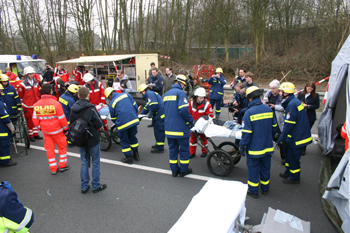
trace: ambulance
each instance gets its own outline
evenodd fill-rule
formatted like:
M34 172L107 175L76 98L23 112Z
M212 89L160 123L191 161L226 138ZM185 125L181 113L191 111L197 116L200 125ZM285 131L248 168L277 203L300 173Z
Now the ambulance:
M6 73L5 67L10 67L12 72L22 79L23 75L23 72L24 68L30 66L34 68L36 73L40 75L41 77L45 70L45 65L46 61L42 59L37 59L37 55L28 56L22 55L0 55L0 69L4 75L4 73Z

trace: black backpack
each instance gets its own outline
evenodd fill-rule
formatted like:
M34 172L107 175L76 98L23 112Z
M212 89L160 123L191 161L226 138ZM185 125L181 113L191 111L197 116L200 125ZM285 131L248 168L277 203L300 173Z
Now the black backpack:
M69 140L72 144L77 146L79 147L83 147L87 145L88 141L88 137L89 133L92 136L90 132L88 131L90 116L90 110L93 108L87 108L87 109L84 115L76 120L72 123L70 125L69 136Z

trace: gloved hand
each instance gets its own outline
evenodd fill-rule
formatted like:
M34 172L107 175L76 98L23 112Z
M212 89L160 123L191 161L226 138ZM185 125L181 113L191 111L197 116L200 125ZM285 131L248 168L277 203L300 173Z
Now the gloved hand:
M17 108L16 112L16 116L17 115L22 112L22 108Z
M245 146L243 147L239 147L240 152L243 157L247 154L245 154L246 152L246 147Z

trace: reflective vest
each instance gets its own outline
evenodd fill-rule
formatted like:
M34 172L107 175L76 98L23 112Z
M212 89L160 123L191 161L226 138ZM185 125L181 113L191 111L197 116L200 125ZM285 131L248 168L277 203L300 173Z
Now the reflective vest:
M90 89L90 93L89 100L90 103L95 105L99 105L100 103L105 104L105 97L104 92L105 90L102 83L98 81L94 80L92 85L90 85L86 83L85 86L86 87L89 89Z
M5 106L3 102L1 100L0 102L0 140L9 139L11 136L11 132L7 126L7 124L11 122L9 115Z
M29 82L26 78L21 84L19 87L18 92L19 97L22 103L23 108L33 108L34 103L35 103L40 99L41 95L41 93L40 92L41 88L38 81L34 79L33 80L33 85L29 83Z
M201 116L205 116L213 113L212 107L210 103L206 100L205 100L195 108L193 106L193 99L189 104L189 111L195 121L199 119Z
M259 158L263 157L268 154L273 154L274 150L273 143L273 137L277 130L277 126L276 119L270 107L265 105L261 102L260 98L256 98L249 103L248 108L243 117L242 122L242 138L239 145L241 148L246 147L247 151L247 156L254 158Z
M65 115L69 125L70 123L70 113L71 109L75 102L74 98L71 94L66 92L67 93L65 93L59 97L59 102L60 102L63 109Z
M287 146L291 148L297 148L304 147L312 142L311 132L307 115L306 111L302 102L293 95L289 95L289 96L282 104L284 111L285 116L284 117L284 127L280 137L279 141L287 143Z
M55 97L51 95L43 95L41 99L36 103L34 105L33 117L32 119L35 126L40 126L43 133L51 135L57 134L63 131L68 130L68 124L63 110L61 104L57 101Z
M166 137L173 138L190 138L190 133L189 122L193 123L193 119L188 109L189 103L188 105L187 96L185 92L184 92L179 84L174 84L169 91L165 94L163 99L164 103L165 111L165 133Z
M17 92L18 90L18 88L20 84L23 81L21 80L17 77L17 75L12 72L8 73L5 74L9 77L9 82L16 90Z
M111 118L111 119L115 124L117 128L117 131L120 132L128 129L139 124L139 121L137 113L138 113L138 107L135 101L131 95L127 93L119 93L113 92L115 93L112 93L111 101L109 107Z
M211 77L208 81L209 84L211 84L210 92L209 94L209 98L215 100L220 100L223 98L224 92L223 86L226 84L226 81L223 75L219 75L221 76L219 78L215 78Z
M21 109L22 107L19 97L15 88L12 86L8 84L5 88L4 86L3 94L2 95L3 99L6 104L8 111L9 115L12 116L16 115L17 109Z
M151 117L155 120L162 120L164 123L164 105L162 97L158 94L148 89L143 97L143 98L146 102L146 104L143 109L141 113L142 114L146 114L150 112L153 112L153 117Z

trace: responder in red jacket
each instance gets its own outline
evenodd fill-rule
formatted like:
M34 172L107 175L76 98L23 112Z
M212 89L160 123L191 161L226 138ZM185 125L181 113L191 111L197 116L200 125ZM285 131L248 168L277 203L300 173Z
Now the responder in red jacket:
M34 72L35 72L34 68L30 67L26 67L26 68L24 72L25 78L21 84L18 89L18 94L21 101L25 118L26 118L29 136L30 136L30 140L33 142L37 139L42 139L42 137L38 135L38 130L37 128L32 121L33 111L33 105L41 98L41 94L40 92L41 88L38 81L34 78Z
M15 73L11 72L11 68L9 67L7 67L5 68L6 72L5 74L9 77L9 81L11 86L15 87L16 91L18 91L18 88L21 82L22 82L17 76Z
M192 116L194 121L198 120L201 116L205 116L213 113L212 107L210 103L205 99L206 95L206 92L204 88L200 87L199 86L194 93L194 97L189 103L189 111ZM196 133L191 133L190 144L190 158L194 158L196 153L197 143ZM201 141L207 149L208 146L207 139L204 134L200 134ZM201 157L203 158L207 156L207 151L203 147ZM210 116L213 117L213 115Z
M60 65L58 65L57 70L58 68L57 72L54 73L54 75L57 79L58 77L62 79L63 82L68 82L70 78L69 72L67 70L63 69L64 68Z
M104 92L105 90L102 83L100 81L96 80L95 80L93 75L89 73L87 73L84 77L85 87L86 87L90 90L89 101L91 103L95 105L104 104L105 104L105 96Z
M67 163L67 151L66 147L67 145L66 136L68 132L68 125L63 109L61 105L52 94L53 93L52 89L53 89L52 85L48 84L43 84L42 89L43 97L36 103L34 105L33 121L36 127L40 127L44 135L45 141L44 146L47 152L47 156L50 169L53 175L57 174L58 170L62 172L69 169L71 167ZM59 157L59 168L57 165L55 151L55 144L57 145Z
M88 73L87 69L86 71L84 65L78 64L76 68L72 71L72 74L75 76L74 81L80 82L78 84L79 87L83 87L85 84L84 79L83 81L83 77Z
M349 139L347 133L346 120L342 128L341 129L341 135L345 140L345 151L347 151L349 147Z

